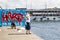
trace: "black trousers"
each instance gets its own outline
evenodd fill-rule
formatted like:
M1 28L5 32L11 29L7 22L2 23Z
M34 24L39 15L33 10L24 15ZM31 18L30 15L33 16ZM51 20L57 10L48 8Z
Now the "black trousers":
M27 22L26 23L25 29L28 30L30 30L31 29L30 24L31 23Z

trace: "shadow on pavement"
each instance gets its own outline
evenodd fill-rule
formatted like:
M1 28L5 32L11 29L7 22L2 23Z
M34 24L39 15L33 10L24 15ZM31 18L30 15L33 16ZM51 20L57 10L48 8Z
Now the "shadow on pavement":
M26 33L9 33L11 34L7 34L10 35L26 35Z

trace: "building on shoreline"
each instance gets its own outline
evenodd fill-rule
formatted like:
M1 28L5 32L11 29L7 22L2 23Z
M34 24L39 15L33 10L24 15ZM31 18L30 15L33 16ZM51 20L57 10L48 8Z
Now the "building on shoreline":
M55 20L56 21L60 20L60 8L50 8L46 9L40 9L38 10L34 9L30 9L26 10L29 14L30 12L33 13L33 18L32 16L33 20L36 19L39 21L49 21L47 20L51 21L49 20Z

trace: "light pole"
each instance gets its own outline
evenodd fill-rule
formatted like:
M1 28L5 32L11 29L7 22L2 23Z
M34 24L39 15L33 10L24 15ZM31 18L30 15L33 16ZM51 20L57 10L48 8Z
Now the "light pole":
M2 9L1 5L0 4L0 9ZM2 4L2 0L0 3L1 4Z
M26 0L26 9L27 7L27 1L29 0Z

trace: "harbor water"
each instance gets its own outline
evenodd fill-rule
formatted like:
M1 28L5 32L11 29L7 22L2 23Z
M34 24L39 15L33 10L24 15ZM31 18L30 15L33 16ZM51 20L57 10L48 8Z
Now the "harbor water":
M32 32L38 36L43 38L45 40L60 40L60 21L45 21L47 22L43 21L45 22L32 22L31 25L31 32Z

